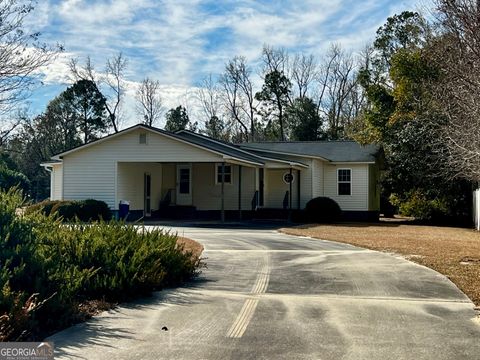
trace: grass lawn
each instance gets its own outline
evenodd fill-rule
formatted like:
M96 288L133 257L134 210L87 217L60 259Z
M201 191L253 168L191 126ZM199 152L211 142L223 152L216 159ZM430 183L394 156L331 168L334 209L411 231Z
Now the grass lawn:
M433 269L445 275L463 291L476 305L480 307L480 233L470 229L427 226L383 222L371 224L359 223L327 225L305 225L297 227L280 229L283 233L306 236L346 243L370 249L400 254L412 261Z

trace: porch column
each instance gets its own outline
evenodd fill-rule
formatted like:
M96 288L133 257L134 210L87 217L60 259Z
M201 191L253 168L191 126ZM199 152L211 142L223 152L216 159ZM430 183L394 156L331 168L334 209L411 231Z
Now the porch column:
M224 191L225 173L225 162L222 162L221 168L222 172L221 181L221 221L222 223L225 222L225 218L224 195Z
M297 170L297 207L299 211L301 208L301 195L300 178L300 170Z
M239 220L242 220L242 165L239 165L238 169L239 173L238 178L239 179L238 184L238 206L239 216Z
M289 209L288 220L290 223L292 216L292 184L293 180L292 173L292 167L290 167L289 173L290 177L289 188Z

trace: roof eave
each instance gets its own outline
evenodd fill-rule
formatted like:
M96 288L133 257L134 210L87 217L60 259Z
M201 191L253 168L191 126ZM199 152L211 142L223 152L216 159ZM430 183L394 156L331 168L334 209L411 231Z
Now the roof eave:
M333 161L329 164L336 165L353 164L374 164L377 162L373 161Z
M259 152L270 153L274 154L292 156L297 157L310 158L317 159L328 162L332 161L328 159L320 156L309 155L305 154L299 154L284 152L272 150L255 148L241 145L242 148L245 148L253 152Z

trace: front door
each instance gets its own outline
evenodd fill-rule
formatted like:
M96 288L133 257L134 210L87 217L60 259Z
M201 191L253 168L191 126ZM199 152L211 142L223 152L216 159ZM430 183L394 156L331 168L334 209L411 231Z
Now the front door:
M176 188L177 192L176 197L176 201L177 205L192 205L192 190L191 177L192 169L191 164L178 164L177 167L177 184Z
M144 177L144 216L146 217L150 217L151 215L151 174L145 172Z

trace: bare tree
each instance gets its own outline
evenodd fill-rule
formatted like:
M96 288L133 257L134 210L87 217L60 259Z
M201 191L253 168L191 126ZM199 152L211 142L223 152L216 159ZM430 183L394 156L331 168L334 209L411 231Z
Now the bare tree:
M125 71L127 67L128 63L127 59L123 56L122 51L109 59L107 59L105 71L106 73L105 82L113 95L109 97L107 95L107 111L111 120L111 122L115 132L118 132L120 123L121 122L120 113L122 101L125 93L125 85L123 80Z
M447 121L438 127L439 135L439 143L437 147L443 166L456 177L461 177L476 182L480 182L480 66L480 5L480 1L470 0L436 0L438 14L437 23L440 35L430 49L433 62L440 71L440 81L433 83L434 95Z
M39 33L26 33L24 30L24 20L33 12L35 1L8 0L0 1L0 113L4 114L9 111L17 104L28 96L31 88L39 78L41 68L49 64L63 48L58 45L54 48L47 45L39 43Z
M327 131L330 138L334 139L343 138L345 135L344 130L347 128L360 112L364 103L362 90L358 83L357 78L358 62L353 55L342 50L339 45L332 45L321 66L316 79L314 97L317 103L319 113L323 118L327 120L328 127Z
M239 103L243 104L240 108L249 123L250 129L250 138L253 142L256 137L255 119L256 109L256 105L255 94L251 77L252 72L249 66L248 66L246 58L241 56L236 56L226 64L226 73L228 77L237 84L239 91L239 95L242 101Z
M4 147L11 137L17 130L23 116L20 112L12 116L12 112L17 109L19 104L29 96L32 89L41 79L41 69L51 63L56 57L59 52L63 51L63 47L59 45L52 47L39 42L40 33L27 33L24 29L24 22L27 17L32 15L36 1L6 0L0 2L0 116L6 116L0 122L0 147Z
M243 135L244 140L248 142L249 129L247 125L248 120L245 115L246 112L244 111L246 104L245 98L243 95L242 88L240 84L239 75L234 61L231 61L226 64L225 71L220 78L220 83L222 87L222 96L223 102L227 116L229 117L240 126L240 130Z
M262 69L262 77L271 72L276 71L280 73L283 73L287 76L289 61L289 55L287 51L283 48L274 48L268 45L264 45L262 51L262 58L263 64Z
M89 80L95 83L100 92L104 85L107 89L105 96L107 98L106 109L109 116L110 124L115 132L119 131L121 120L120 112L121 108L121 104L125 94L126 89L124 79L125 72L128 62L121 52L107 60L104 74L96 72L89 56L86 59L85 63L80 66L77 59L72 59L69 64L71 73L76 81L82 79Z
M158 80L152 80L147 77L143 80L138 89L136 94L136 98L138 103L138 109L139 113L143 116L145 124L152 126L161 118L163 113L162 100L160 93L160 84Z
M199 87L196 91L196 96L201 106L201 111L205 121L208 121L214 117L221 118L222 114L222 104L221 91L220 84L213 79L212 74L210 74L203 79Z
M295 55L290 73L291 73L291 78L298 98L305 98L308 94L311 86L318 74L317 64L313 55L298 54Z

